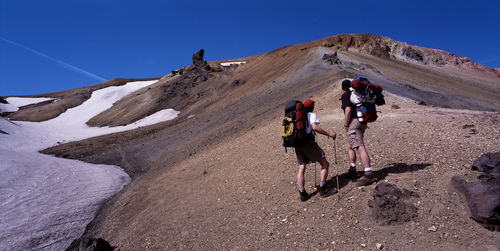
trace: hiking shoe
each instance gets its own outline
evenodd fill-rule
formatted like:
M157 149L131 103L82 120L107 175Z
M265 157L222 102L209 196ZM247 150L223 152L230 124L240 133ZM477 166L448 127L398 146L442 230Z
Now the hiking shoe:
M329 186L325 185L324 186L319 188L319 190L320 196L324 198L329 196L338 192L336 187L331 189L327 187Z
M305 191L301 192L299 191L300 196L300 200L303 201L307 201L310 197L308 193L304 190Z
M324 186L319 187L319 193L321 197L328 197L329 195L329 190L327 185L322 185Z
M365 186L369 185L373 183L377 180L372 172L367 172L369 173L365 173L363 177L358 181L358 186Z
M356 179L357 177L357 172L355 168L349 168L347 173L346 176L349 179Z

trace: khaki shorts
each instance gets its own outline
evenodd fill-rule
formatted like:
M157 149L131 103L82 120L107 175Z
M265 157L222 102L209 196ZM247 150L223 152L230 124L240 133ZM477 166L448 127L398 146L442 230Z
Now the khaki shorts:
M309 143L295 148L298 164L301 165L316 162L325 157L325 153L324 152L315 141L314 143Z
M357 148L360 146L364 146L364 141L363 139L364 133L367 127L367 123L360 123L358 119L356 118L352 118L348 128L345 129L346 131L347 138L350 145L353 149Z

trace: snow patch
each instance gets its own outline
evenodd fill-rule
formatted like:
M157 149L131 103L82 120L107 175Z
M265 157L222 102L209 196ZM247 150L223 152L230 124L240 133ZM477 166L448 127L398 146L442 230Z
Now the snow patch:
M10 103L6 104L0 103L0 113L9 112L15 112L19 110L18 106L11 104Z
M164 109L146 117L133 123L133 125L149 125L158 123L164 121L171 120L177 117L180 112L173 109Z
M64 250L72 241L82 235L86 226L94 217L103 202L130 182L129 176L118 167L107 165L95 165L75 160L63 159L38 153L38 151L62 142L74 141L105 134L133 129L176 118L179 112L172 109L161 110L147 117L126 126L110 127L90 127L84 123L92 117L108 109L117 101L135 91L155 83L157 81L137 81L121 86L114 86L94 91L89 99L79 106L69 109L54 119L42 122L13 122L0 117L0 129L6 133L0 133L0 157L1 161L0 170L0 244L0 250Z
M228 62L220 63L221 66L230 66L234 64L237 65L244 64L247 62L245 61L240 61L236 62Z
M19 110L19 107L25 106L27 105L34 104L50 100L54 100L54 98L35 98L15 97L11 97L4 99L9 103L7 104L0 103L0 113L7 112L14 112Z
M17 97L9 97L5 100L9 103L18 107L26 106L27 105L34 104L50 100L54 100L54 98L35 98Z

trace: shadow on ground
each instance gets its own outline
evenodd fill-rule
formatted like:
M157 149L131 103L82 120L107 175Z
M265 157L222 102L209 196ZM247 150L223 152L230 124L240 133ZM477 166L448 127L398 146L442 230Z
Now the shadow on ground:
M397 174L402 173L418 171L426 168L432 165L432 163L425 163L413 164L409 165L405 163L392 163L387 166L381 169L373 172L377 182L383 180L387 177L389 173L393 173ZM349 178L347 174L347 170L343 170L343 173L338 175L339 187L341 189L349 184L349 182L354 182L363 176L363 172L359 171L357 172L357 176L353 179L354 178ZM327 184L330 189L330 195L336 194L337 184L337 179L335 174L328 180L327 179ZM337 170L330 167L330 175ZM318 190L314 191L316 192L310 193L311 197L317 194Z

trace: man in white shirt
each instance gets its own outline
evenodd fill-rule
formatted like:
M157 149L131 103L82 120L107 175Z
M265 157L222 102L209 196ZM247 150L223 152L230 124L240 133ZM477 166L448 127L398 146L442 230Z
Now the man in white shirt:
M320 123L315 113L313 113L315 101L309 99L304 102L304 108L307 112L306 134L311 135L311 139L308 143L295 147L295 150L299 166L299 169L297 177L297 183L299 188L300 200L305 201L310 198L309 194L305 190L304 186L305 182L304 175L307 163L312 163L319 162L321 166L320 179L320 187L319 189L321 198L329 195L326 180L328 176L329 163L326 159L324 151L319 147L314 138L314 133L318 133L335 139L337 133L333 132L328 132L322 129L319 125Z

